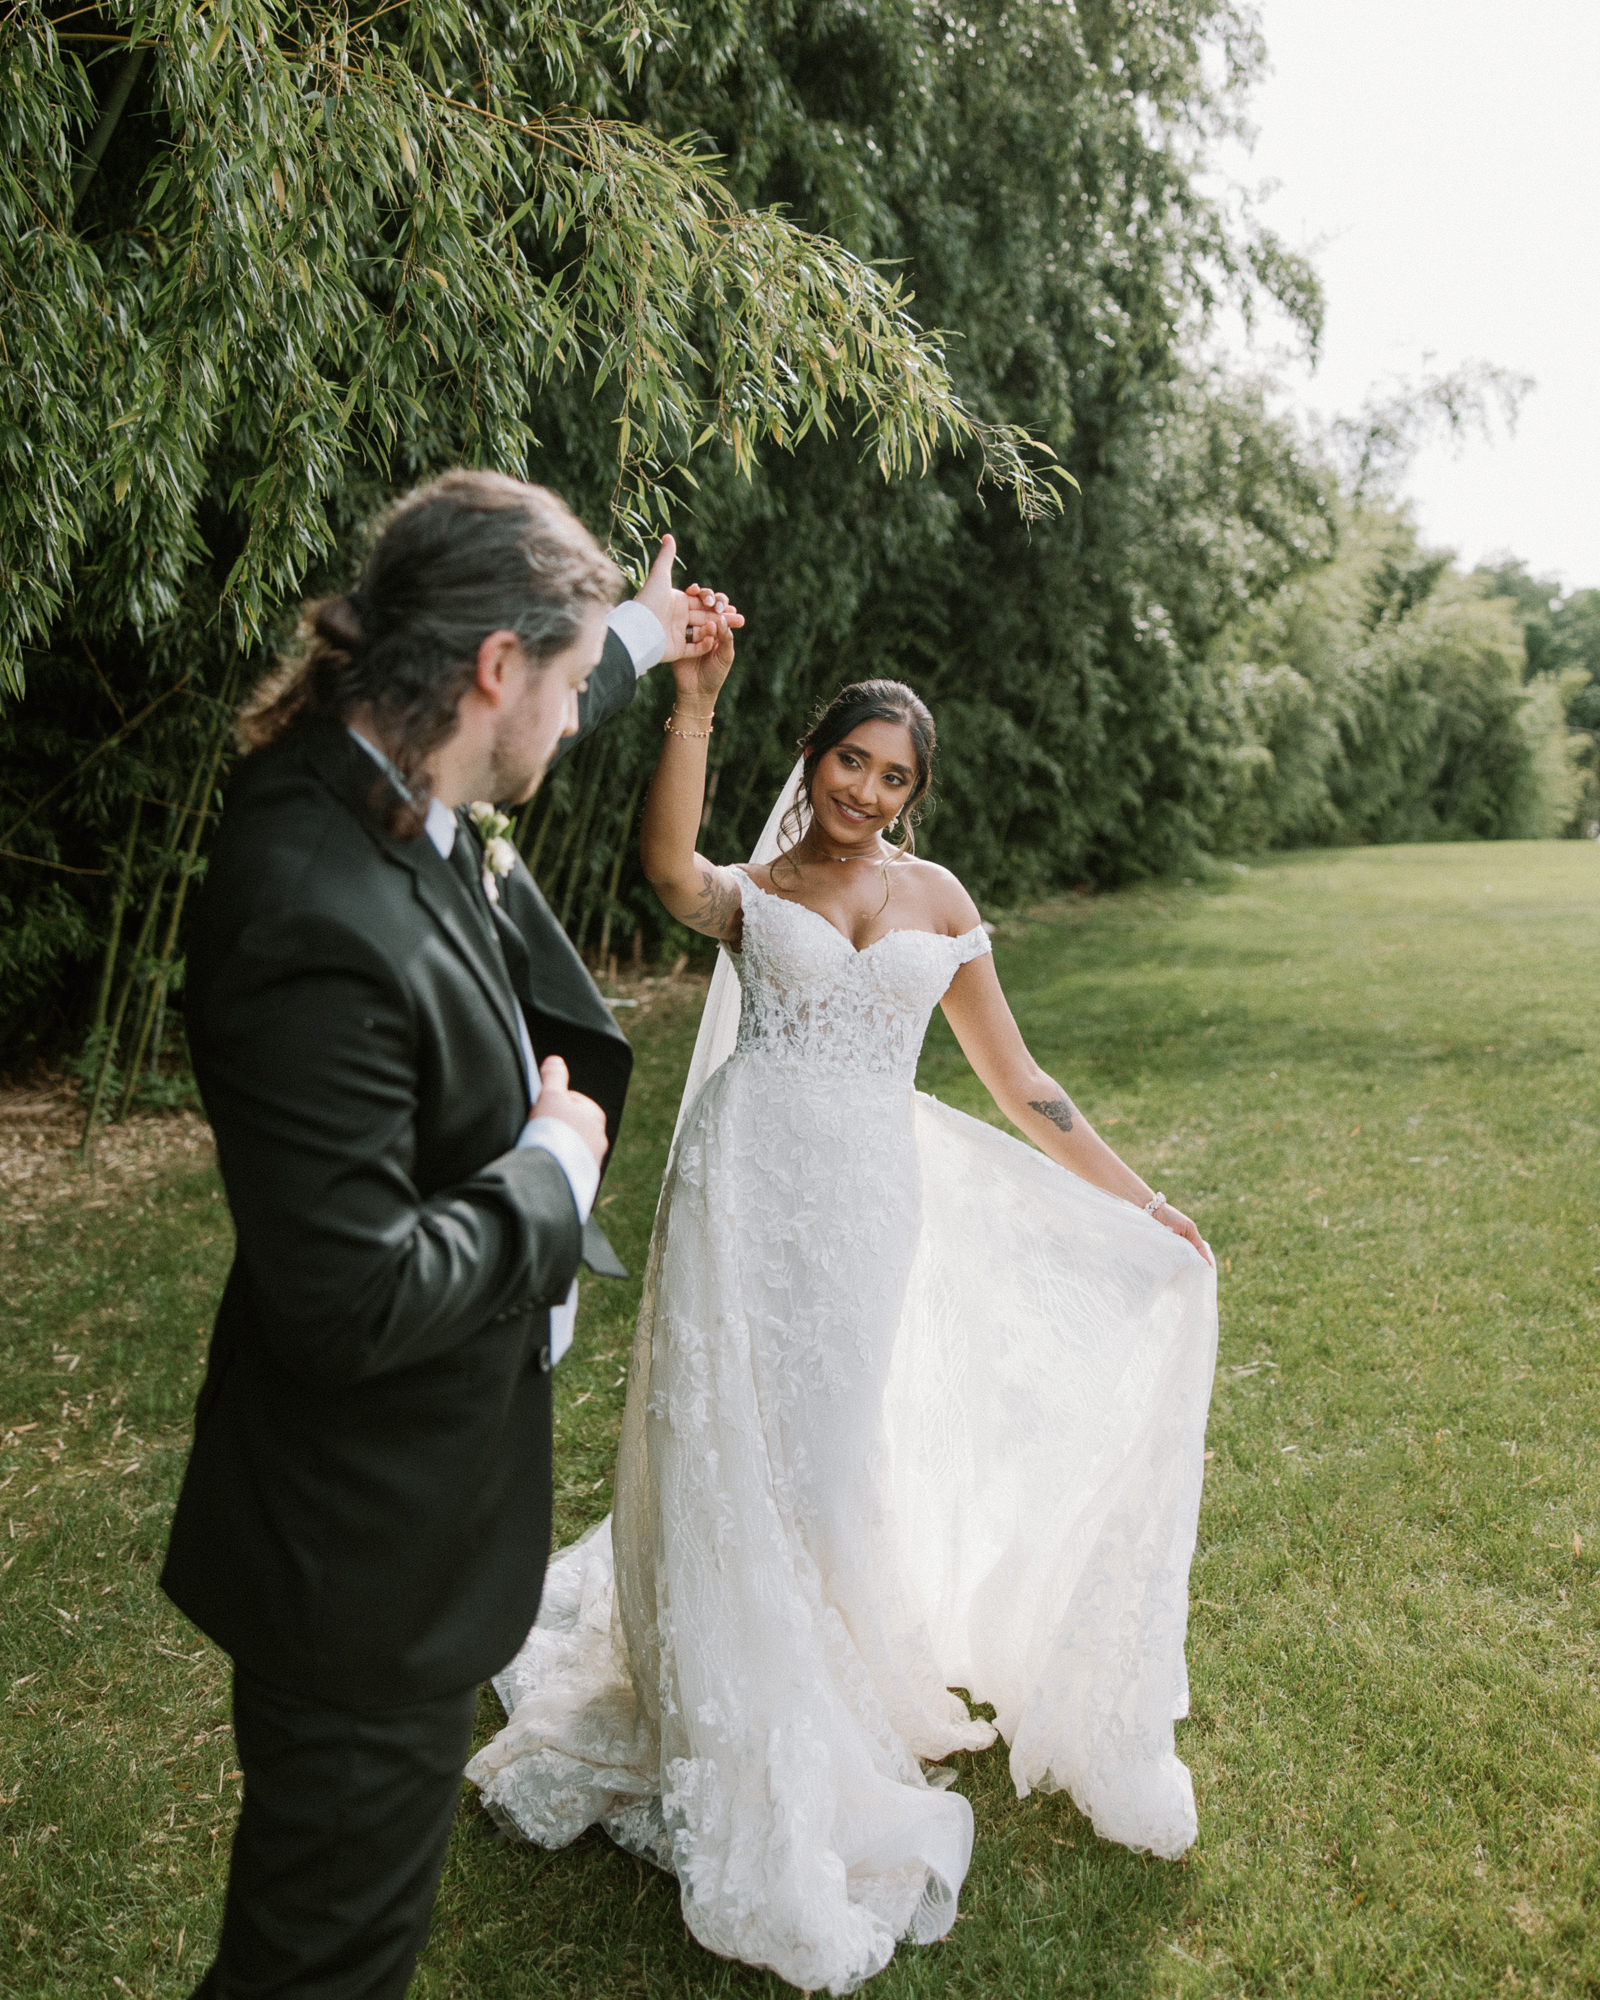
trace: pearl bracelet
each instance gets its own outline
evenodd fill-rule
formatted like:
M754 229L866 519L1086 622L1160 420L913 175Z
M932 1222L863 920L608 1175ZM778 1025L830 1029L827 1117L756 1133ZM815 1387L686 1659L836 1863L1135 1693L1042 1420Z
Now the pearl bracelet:
M674 728L673 724L676 718L674 713L668 716L664 724L664 733L688 740L706 740L714 732L708 717L708 728L702 732L689 732Z
M1143 1211L1153 1218L1157 1210L1166 1204L1166 1196L1162 1193L1155 1193L1143 1206Z

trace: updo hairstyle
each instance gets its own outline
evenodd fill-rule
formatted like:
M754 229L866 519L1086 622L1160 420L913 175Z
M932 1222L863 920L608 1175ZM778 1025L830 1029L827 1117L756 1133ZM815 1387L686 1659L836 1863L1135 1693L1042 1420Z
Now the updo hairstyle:
M384 785L373 799L391 834L408 839L421 830L428 804L425 762L454 732L460 701L475 677L478 648L490 632L515 631L535 667L576 642L588 608L617 601L622 576L591 535L553 492L490 472L461 470L448 473L399 501L381 528L354 590L304 605L291 649L249 696L237 721L241 748L263 749L309 716L342 719L369 703L383 744L411 794L409 801Z
M799 795L779 825L780 848L773 870L787 860L793 868L792 851L805 833L815 777L821 758L865 722L879 720L904 724L910 735L916 761L916 778L898 816L904 831L897 851L905 857L915 853L914 822L931 786L937 734L929 708L909 686L890 679L875 679L847 685L819 709L799 747L804 764Z

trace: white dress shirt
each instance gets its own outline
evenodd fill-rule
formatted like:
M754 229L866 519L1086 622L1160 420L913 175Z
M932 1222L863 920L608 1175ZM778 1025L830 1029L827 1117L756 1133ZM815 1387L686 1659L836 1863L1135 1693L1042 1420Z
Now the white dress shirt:
M518 1148L538 1147L549 1152L561 1168L572 1191L580 1223L588 1221L599 1185L599 1167L579 1135L561 1119L538 1116L535 1109L542 1088L527 1024L519 1004L515 1011L527 1083L527 1099L531 1112L516 1143ZM608 618L608 624L629 651L639 678L664 657L665 632L653 613L635 600L616 607ZM577 1284L575 1279L564 1302L550 1309L550 1358L552 1367L571 1346L577 1305ZM430 800L423 830L443 859L449 860L459 828L455 812L437 799ZM376 745L353 729L348 732L404 792L398 771Z
M631 600L616 607L608 616L607 626L624 644L632 657L637 677L641 677L664 658L666 639L665 631L653 613L638 600Z

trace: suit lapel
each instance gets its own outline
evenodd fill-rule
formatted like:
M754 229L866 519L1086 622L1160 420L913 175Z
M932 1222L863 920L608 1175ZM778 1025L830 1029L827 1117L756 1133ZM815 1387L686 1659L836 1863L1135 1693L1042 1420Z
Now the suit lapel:
M320 775L360 821L386 858L410 874L416 897L470 969L512 1046L519 1075L524 1067L516 1010L517 1002L496 937L467 906L465 887L424 833L409 841L396 840L385 831L370 806L375 783L383 774L338 723L314 724L307 754ZM468 837L458 825L457 839Z
M501 900L494 913L505 948L505 959L524 1009L537 1056L560 1053L567 1062L573 1087L594 1099L605 1112L612 1145L605 1165L614 1159L634 1053L572 944L521 861L501 882ZM592 1269L609 1268L590 1259Z
M501 881L501 901L492 912L504 949L504 956L520 998L541 1012L627 1047L627 1042L578 953L519 857L513 871Z
M466 906L466 891L450 867L425 836L408 846L425 850L412 857L401 843L391 843L398 851L394 857L412 870L416 895L473 971L512 1045L519 1072L524 1068L521 1041L516 1024L516 1001L496 937Z

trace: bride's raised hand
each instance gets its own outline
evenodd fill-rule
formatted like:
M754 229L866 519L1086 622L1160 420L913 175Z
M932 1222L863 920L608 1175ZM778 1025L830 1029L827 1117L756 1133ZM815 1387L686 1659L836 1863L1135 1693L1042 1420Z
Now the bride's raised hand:
M692 584L684 594L689 604L687 623L688 645L684 653L671 662L678 695L687 713L708 714L733 665L735 650L734 633L744 625L744 619L724 593Z
M646 877L669 913L683 923L736 947L743 920L739 880L729 868L715 866L697 851L696 840L703 816L707 757L716 699L734 661L734 633L745 621L724 594L694 584L683 594L688 604L685 650L670 660L676 689L673 709L665 721L661 751L640 827L640 854Z

